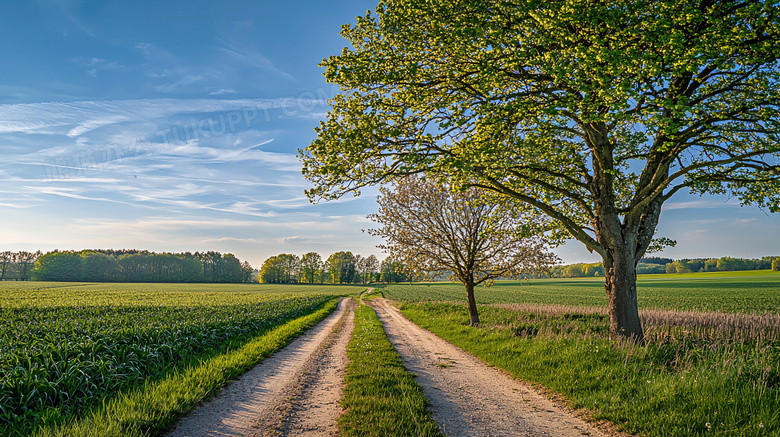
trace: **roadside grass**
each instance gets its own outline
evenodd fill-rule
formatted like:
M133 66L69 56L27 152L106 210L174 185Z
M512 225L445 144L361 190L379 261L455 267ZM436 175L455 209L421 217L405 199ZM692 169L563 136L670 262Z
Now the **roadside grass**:
M428 402L423 395L422 389L414 380L414 376L405 369L400 357L388 340L382 326L373 309L361 303L355 311L355 327L347 351L349 362L346 371L344 395L341 402L346 411L339 420L342 436L408 436L413 437L434 436L438 437L442 436L428 409Z
M162 435L176 424L179 419L193 409L200 401L210 398L223 386L260 362L323 319L337 307L337 299L331 299L328 303L312 313L298 318L263 333L235 350L209 358L201 363L175 372L159 381L145 382L143 386L104 401L102 405L93 409L77 420L60 426L55 425L41 429L33 435L37 437L71 436L78 437L134 437Z
M719 329L716 322L704 320L704 328L676 324L674 315L656 315L646 324L647 342L643 345L608 339L608 317L598 311L572 311L568 307L523 305L516 308L489 306L480 307L481 328L470 328L466 305L449 303L399 302L398 306L410 320L477 356L487 363L506 370L515 377L564 395L574 407L588 409L596 420L607 419L624 431L651 436L695 436L702 435L757 436L780 435L780 329L775 318L757 322L763 333L756 335L752 324Z
M753 314L780 314L780 272L763 270L759 271L640 275L637 280L639 308L646 309ZM509 303L513 304L564 305L606 308L607 300L605 295L603 278L574 278L570 279L537 279L529 281L499 281L490 287L476 287L475 294L478 304L490 304ZM462 285L454 283L387 284L383 290L386 296L392 300L465 302L466 294Z

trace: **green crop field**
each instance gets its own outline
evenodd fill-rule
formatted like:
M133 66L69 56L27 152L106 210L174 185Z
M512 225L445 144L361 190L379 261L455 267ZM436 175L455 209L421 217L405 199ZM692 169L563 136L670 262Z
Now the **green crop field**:
M135 389L170 375L175 371L196 365L203 360L236 348L262 332L313 312L337 295L356 294L365 287L303 286L274 286L255 284L105 284L83 283L0 282L0 435L27 435L38 427L71 421L119 393Z
M647 309L758 314L780 314L780 272L764 270L760 271L643 275L638 278L638 296L640 309ZM526 282L510 281L500 281L489 287L479 287L474 291L479 304L505 303L523 303L553 305L607 307L603 278L576 278L572 279L543 279ZM417 283L412 285L396 284L386 286L384 290L386 296L391 299L406 301L444 301L465 302L466 297L463 285L451 283Z

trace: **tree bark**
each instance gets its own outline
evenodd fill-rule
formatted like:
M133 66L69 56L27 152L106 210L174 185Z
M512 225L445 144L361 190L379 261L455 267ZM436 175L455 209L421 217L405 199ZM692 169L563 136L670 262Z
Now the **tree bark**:
M469 280L464 283L466 289L468 302L468 307L470 318L470 326L474 327L479 326L480 322L475 298L474 291L475 284Z
M643 332L638 312L636 277L636 264L646 250L652 238L660 211L661 199L656 199L644 211L637 209L628 214L621 224L621 217L617 207L616 191L614 185L614 165L611 146L607 143L595 148L599 153L594 153L594 171L596 175L591 190L596 201L594 225L605 270L605 290L609 301L610 335L613 339L623 338L638 342L643 341ZM602 129L604 138L606 138L606 129Z
M633 254L629 254L624 250L618 250L604 258L605 276L605 290L609 300L610 334L612 338L624 338L638 342L643 341L643 331L638 312L637 290L636 283L636 264Z

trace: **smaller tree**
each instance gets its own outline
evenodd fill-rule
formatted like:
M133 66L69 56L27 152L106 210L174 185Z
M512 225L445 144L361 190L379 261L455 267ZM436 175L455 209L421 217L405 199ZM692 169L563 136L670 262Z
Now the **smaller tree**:
M115 281L120 269L119 263L115 257L98 252L92 251L85 251L81 253L82 261L82 275L80 279L92 282L102 282Z
M585 276L581 264L571 264L573 265L566 266L563 270L562 276L566 278L575 278Z
M604 269L602 263L593 263L591 264L587 264L583 265L583 274L588 277L604 277Z
M691 273L692 271L687 262L687 260L676 260L672 263L674 270L672 273Z
M366 260L363 256L358 254L354 256L355 274L354 282L362 284L365 284L365 280Z
M242 282L244 283L248 283L253 282L252 279L254 273L254 269L253 268L249 263L248 261L244 261L241 265L241 274Z
M380 268L380 281L386 283L394 283L406 281L405 268L401 262L390 257L388 257L382 261Z
M310 252L303 255L300 261L303 277L303 281L313 285L320 270L322 266L322 261L321 257L318 253L314 252Z
M217 282L228 283L240 283L243 277L243 273L241 263L239 259L234 255L229 253L224 255L219 265L219 273L217 278Z
M0 280L5 279L6 274L10 269L11 266L15 263L17 258L17 254L13 252L9 251L0 252Z
M286 283L299 283L298 271L300 264L300 257L290 254L280 254L266 259L259 273L259 281L263 283L273 283L277 284Z
M694 272L698 272L703 271L704 267L704 264L705 260L699 259L693 259L691 260L685 260L685 264L689 271Z
M43 281L62 281L67 282L80 281L82 274L82 258L78 253L70 251L60 252L55 250L39 257L35 263L34 267L31 273L32 280Z
M326 260L326 264L332 278L332 282L340 284L345 283L351 283L355 273L355 257L350 251L342 251L333 254Z
M780 257L776 257L772 262L771 267L773 271L780 271Z
M379 270L380 266L379 262L376 256L372 254L364 259L364 268L365 266L364 275L364 283L373 281L374 274Z
M486 193L473 188L463 192L453 192L450 187L415 177L408 177L398 181L394 190L384 187L380 189L379 212L368 217L383 227L369 230L370 234L384 238L387 244L378 247L390 253L392 258L404 261L411 273L438 274L449 272L466 287L471 326L479 326L479 317L473 288L479 284L489 285L497 278L538 270L540 266L552 264L557 258L547 251L544 237L523 235L531 229L541 229L540 218L516 215L516 211L486 199Z
M733 271L740 270L740 263L737 259L730 257L721 257L717 263L717 267L719 271Z
M264 261L259 273L259 282L264 283L272 283L274 284L283 282L283 270L281 265L282 263L279 256L272 256Z

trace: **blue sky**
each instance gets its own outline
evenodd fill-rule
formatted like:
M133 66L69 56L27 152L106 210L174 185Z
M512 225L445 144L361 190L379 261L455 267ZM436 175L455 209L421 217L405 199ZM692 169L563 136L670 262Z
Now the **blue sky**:
M36 250L102 248L134 248L161 251L215 250L233 253L259 267L266 257L283 252L299 254L314 250L325 256L339 250L383 256L375 246L380 242L360 231L371 226L364 216L375 211L375 191L367 190L363 196L311 206L302 192L307 186L295 153L315 138L313 129L328 109L324 101L337 91L322 78L321 58L339 53L346 43L338 34L340 27L375 6L376 1L214 2L171 1L149 2L41 0L9 3L0 18L0 46L5 58L0 73L0 192L0 250ZM757 256L780 254L780 218L722 197L693 197L681 195L666 204L658 234L679 240L678 246L663 253L669 257ZM598 260L574 241L556 250L566 262Z

